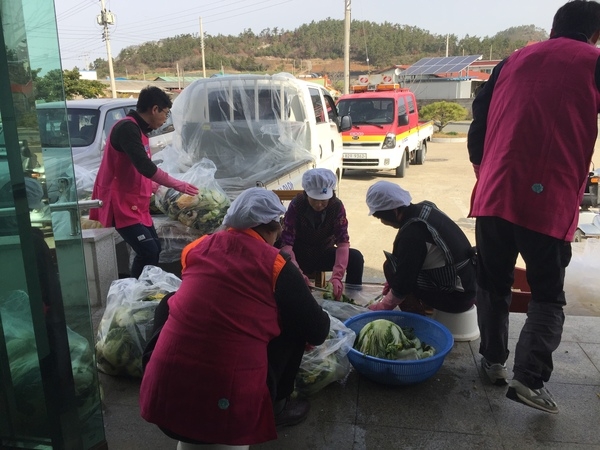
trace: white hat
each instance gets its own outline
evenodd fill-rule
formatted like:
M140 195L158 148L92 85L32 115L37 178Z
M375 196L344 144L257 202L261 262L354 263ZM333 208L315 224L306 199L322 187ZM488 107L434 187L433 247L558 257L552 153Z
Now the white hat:
M263 188L255 187L243 191L231 204L223 220L223 225L238 229L243 229L252 228L262 224L266 224L278 219L285 213L285 209L277 195L272 191L267 190Z
M392 210L404 206L408 206L412 200L409 192L403 189L399 186L397 184L386 181L379 181L369 187L366 196L366 202L369 209L369 216L378 211L383 211Z
M315 168L307 171L303 174L302 181L302 186L308 196L316 200L327 200L333 197L333 191L336 187L337 179L336 175L331 170L323 168Z

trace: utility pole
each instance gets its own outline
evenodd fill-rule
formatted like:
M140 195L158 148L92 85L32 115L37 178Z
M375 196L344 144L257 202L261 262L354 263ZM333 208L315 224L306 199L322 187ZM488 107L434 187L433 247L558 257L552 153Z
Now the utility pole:
M203 73L203 77L206 78L205 60L205 56L204 47L205 49L204 42L204 35L203 30L202 19L201 17L199 18L200 22L200 31L201 47L202 63Z
M109 74L111 85L112 97L117 99L115 80L113 66L110 43L108 25L115 25L115 18L113 13L105 9L105 0L100 0L101 4L101 13L97 17L97 23L103 27L103 39L106 43L107 54L108 60L109 70Z
M349 94L350 76L350 59L349 55L350 39L351 12L351 0L344 0L345 4L344 29L344 94Z

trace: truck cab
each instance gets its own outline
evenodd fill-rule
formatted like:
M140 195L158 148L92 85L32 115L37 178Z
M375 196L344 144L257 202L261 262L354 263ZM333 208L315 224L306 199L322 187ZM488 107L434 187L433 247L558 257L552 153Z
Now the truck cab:
M343 115L351 115L353 129L343 132L343 169L395 170L396 176L404 177L409 164L422 165L425 160L427 145L433 133L433 122L420 122L415 95L408 89L401 88L388 77L371 75L359 77L359 84L353 86L353 93L341 96L337 104L338 114Z

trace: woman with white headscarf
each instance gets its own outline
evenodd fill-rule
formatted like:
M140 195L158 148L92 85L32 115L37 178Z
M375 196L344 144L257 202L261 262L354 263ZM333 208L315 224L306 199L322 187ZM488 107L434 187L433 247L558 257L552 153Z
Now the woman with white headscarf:
M331 170L324 168L315 168L304 172L302 180L303 192L292 199L284 217L281 245L283 250L291 256L292 260L304 274L307 285L309 281L306 275L316 272L332 271L329 281L332 285L334 297L339 300L344 290L343 278L347 285L361 286L365 259L360 251L350 247L346 210L341 200L334 194L338 178Z
M273 245L281 234L280 218L285 210L276 194L261 188L250 188L233 200L223 223L226 229L200 238L187 246L182 253L182 286L168 301L169 315L161 331L143 377L140 394L141 413L143 418L158 425L166 434L180 441L178 449L213 448L208 444L220 444L219 448L245 449L249 446L277 438L276 427L296 424L306 418L309 408L307 400L289 400L306 343L318 345L324 342L329 330L329 317L314 299L297 268Z
M379 219L383 224L398 229L391 254L386 254L387 260L384 265L384 273L387 280L383 300L368 307L373 310L390 310L399 305L401 309L424 313L426 307L452 313L460 313L468 310L475 304L475 278L476 274L474 262L475 250L464 233L456 223L429 201L412 204L410 193L394 183L386 181L378 181L367 190L366 201L370 214Z

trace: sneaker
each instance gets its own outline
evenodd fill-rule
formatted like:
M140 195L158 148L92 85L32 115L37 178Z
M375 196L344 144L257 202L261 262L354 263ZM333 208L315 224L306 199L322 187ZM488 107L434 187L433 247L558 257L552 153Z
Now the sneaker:
M548 390L544 387L537 389L533 389L529 388L518 381L514 379L510 381L506 397L512 400L543 411L554 414L558 414L558 407L556 402Z
M503 386L507 384L508 373L507 371L506 364L494 363L490 363L487 359L483 358L481 360L481 366L483 370L486 374L491 383L497 386Z
M310 403L304 399L297 398L295 399L287 399L282 409L275 414L275 422L278 429L282 427L295 425L300 423L307 418L310 408Z

